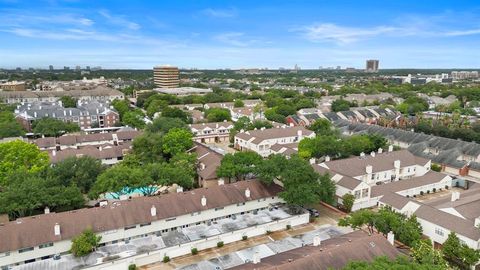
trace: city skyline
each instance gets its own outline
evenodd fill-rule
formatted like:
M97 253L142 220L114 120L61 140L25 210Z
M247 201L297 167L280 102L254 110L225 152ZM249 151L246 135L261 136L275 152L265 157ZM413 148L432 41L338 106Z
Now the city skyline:
M180 67L205 69L266 67L274 69L281 67L291 68L297 64L303 69L316 69L320 66L335 66L363 68L367 59L380 59L382 69L397 68L477 68L480 51L476 46L480 38L480 5L472 2L434 1L386 3L379 1L370 1L359 3L352 1L327 2L305 1L292 3L287 1L265 1L258 3L251 1L218 1L154 2L102 1L91 2L77 1L43 1L35 2L6 0L0 2L0 37L2 41L0 49L0 68L32 67L41 68L71 66L101 66L105 68L149 69L158 64L169 64Z

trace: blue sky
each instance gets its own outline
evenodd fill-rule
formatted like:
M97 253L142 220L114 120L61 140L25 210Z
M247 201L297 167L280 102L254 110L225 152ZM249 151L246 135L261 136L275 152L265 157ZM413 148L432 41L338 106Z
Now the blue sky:
M80 65L101 66L107 68L148 68L160 64L169 64L187 68L205 68L292 67L296 64L303 68L314 68L339 65L363 68L365 59L380 59L380 68L478 68L480 61L480 1L385 0L381 1L321 1L247 0L237 1L165 0L152 1L56 0L42 1L0 0L0 67L46 67L51 64L58 67Z

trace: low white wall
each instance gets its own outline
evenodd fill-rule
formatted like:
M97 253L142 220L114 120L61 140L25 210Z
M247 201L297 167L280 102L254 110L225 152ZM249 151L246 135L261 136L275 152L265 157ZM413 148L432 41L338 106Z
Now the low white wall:
M203 239L158 250L148 253L125 258L92 266L84 269L92 270L119 269L126 269L125 265L135 264L139 266L160 262L162 261L164 256L169 256L171 259L177 257L189 254L191 254L191 249L195 247L200 251L206 249L216 247L218 242L222 241L226 244L242 240L242 237L245 235L249 238L265 234L268 231L278 231L286 229L286 225L296 226L308 223L309 221L309 214L305 212L305 214L294 216L284 219L247 228L216 236L214 236Z

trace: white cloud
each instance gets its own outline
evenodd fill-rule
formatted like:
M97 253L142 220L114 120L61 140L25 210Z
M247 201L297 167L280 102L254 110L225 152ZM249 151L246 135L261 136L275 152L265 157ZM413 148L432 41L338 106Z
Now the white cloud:
M137 23L133 22L126 19L122 16L117 16L111 15L109 11L105 10L100 10L98 13L106 19L109 23L127 28L131 30L138 30L142 27Z
M228 33L223 33L215 36L214 39L223 43L234 46L240 47L244 47L249 45L255 42L255 40L248 40L244 39L244 33L238 32L226 32Z
M203 10L202 9L202 14L212 17L219 18L228 18L235 17L236 15L236 11L232 9L228 10L229 9L216 9L208 8Z
M323 23L304 27L299 30L308 40L315 42L320 42L329 41L342 44L354 42L359 40L381 35L383 34L392 33L398 30L396 27L381 26L370 28L365 28L345 27L330 23Z

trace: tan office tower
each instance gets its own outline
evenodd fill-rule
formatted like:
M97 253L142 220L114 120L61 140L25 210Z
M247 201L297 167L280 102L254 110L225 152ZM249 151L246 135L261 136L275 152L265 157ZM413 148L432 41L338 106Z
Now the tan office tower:
M366 63L366 71L371 72L377 72L379 68L379 60L367 60Z
M175 88L179 87L179 71L178 67L166 66L157 66L159 67L154 67L154 82L157 87L164 88Z

